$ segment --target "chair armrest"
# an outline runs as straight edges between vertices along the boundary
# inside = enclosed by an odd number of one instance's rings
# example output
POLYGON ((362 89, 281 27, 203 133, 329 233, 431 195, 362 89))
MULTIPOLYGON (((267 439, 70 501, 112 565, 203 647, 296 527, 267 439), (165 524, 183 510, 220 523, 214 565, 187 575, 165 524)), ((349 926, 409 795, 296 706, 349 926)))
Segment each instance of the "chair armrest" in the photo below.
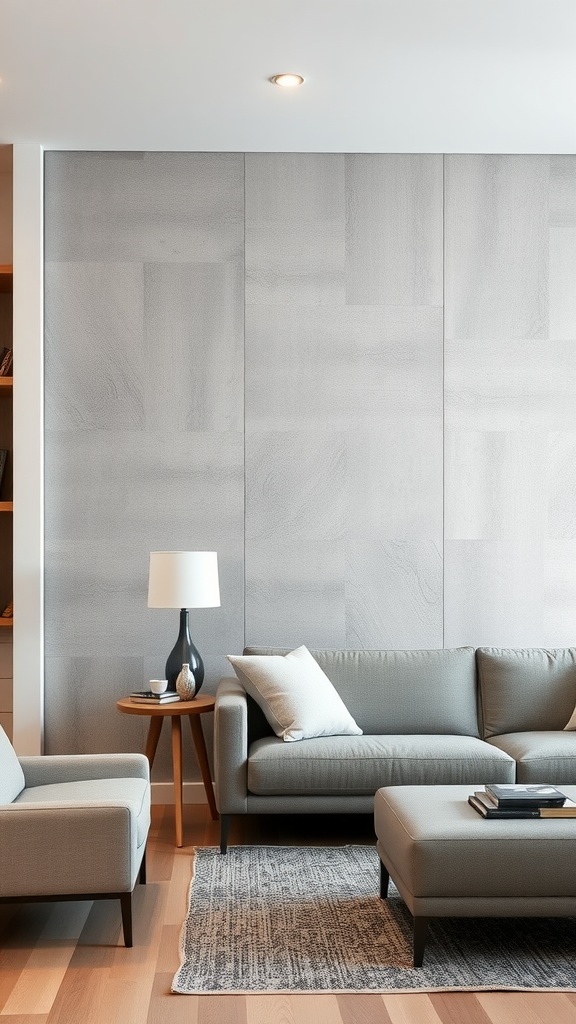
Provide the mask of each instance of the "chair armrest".
POLYGON ((19 758, 24 773, 26 788, 59 783, 111 778, 141 778, 149 781, 149 766, 147 758, 143 754, 135 753, 118 754, 60 755, 28 756, 19 758))
POLYGON ((112 801, 88 804, 50 802, 13 804, 0 806, 0 897, 131 891, 138 868, 136 861, 137 823, 128 806, 112 801))
POLYGON ((218 810, 222 814, 247 813, 248 718, 247 697, 245 691, 236 678, 224 678, 219 683, 216 695, 214 726, 214 751, 215 787, 218 810))

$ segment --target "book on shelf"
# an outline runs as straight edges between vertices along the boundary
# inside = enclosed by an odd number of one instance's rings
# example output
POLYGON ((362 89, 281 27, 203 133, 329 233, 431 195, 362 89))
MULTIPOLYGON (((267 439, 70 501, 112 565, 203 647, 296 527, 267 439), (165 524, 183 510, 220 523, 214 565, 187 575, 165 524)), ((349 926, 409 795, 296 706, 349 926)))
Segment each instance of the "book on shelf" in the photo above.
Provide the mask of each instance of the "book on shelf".
POLYGON ((8 453, 8 450, 4 449, 0 449, 0 486, 1 486, 6 465, 8 453))
POLYGON ((501 808, 510 807, 558 807, 563 805, 567 796, 556 787, 551 785, 507 785, 486 784, 485 789, 488 796, 492 799, 496 806, 501 808))
POLYGON ((470 805, 485 818, 505 819, 536 818, 576 818, 576 803, 567 799, 564 805, 553 807, 518 806, 512 807, 500 807, 495 805, 486 792, 482 791, 476 791, 467 799, 470 805))
POLYGON ((12 369, 13 353, 12 349, 4 349, 0 354, 0 376, 10 376, 12 369))
POLYGON ((130 694, 130 698, 133 702, 140 703, 148 703, 158 705, 175 702, 180 700, 179 695, 172 691, 166 691, 161 694, 156 694, 151 691, 135 691, 130 694))

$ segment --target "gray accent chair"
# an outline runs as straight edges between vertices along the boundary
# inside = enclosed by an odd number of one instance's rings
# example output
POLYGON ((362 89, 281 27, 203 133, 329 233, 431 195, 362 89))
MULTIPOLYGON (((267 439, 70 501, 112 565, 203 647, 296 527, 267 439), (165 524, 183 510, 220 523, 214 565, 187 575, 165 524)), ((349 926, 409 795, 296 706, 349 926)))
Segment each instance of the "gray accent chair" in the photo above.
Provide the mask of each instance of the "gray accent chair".
MULTIPOLYGON (((363 736, 329 736, 287 743, 273 734, 262 712, 235 677, 222 679, 217 692, 215 712, 215 767, 216 797, 221 819, 221 852, 226 852, 230 816, 257 813, 372 813, 375 791, 384 786, 409 785, 475 785, 492 782, 515 782, 516 766, 513 756, 480 738, 475 650, 470 648, 415 651, 311 651, 363 731, 363 736)), ((250 648, 244 653, 264 655, 288 653, 286 649, 250 648)))
POLYGON ((120 899, 125 946, 132 946, 132 893, 138 879, 144 884, 146 878, 145 850, 150 823, 150 789, 148 760, 141 754, 64 755, 18 758, 4 731, 0 728, 0 903, 55 900, 120 899))

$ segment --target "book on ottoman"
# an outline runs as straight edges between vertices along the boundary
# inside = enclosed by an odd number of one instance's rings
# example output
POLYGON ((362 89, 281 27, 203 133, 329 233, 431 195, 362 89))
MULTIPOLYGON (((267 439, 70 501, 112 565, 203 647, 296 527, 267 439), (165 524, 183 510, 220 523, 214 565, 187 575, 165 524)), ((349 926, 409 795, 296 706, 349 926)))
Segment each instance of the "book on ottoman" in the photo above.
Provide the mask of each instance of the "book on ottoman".
POLYGON ((496 806, 500 808, 513 807, 561 807, 566 799, 566 795, 552 785, 507 785, 485 784, 485 790, 496 806))
POLYGON ((485 818, 549 818, 553 817, 572 818, 576 817, 576 803, 567 799, 563 806, 547 807, 519 806, 499 807, 494 804, 486 792, 482 791, 476 791, 467 799, 471 806, 485 818))

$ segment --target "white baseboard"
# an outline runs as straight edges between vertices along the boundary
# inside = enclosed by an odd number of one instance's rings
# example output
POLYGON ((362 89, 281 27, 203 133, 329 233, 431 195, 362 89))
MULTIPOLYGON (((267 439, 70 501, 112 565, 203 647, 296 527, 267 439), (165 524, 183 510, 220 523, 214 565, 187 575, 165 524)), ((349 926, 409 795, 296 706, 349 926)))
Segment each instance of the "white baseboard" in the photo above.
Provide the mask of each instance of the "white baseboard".
MULTIPOLYGON (((151 784, 151 798, 153 804, 174 804, 174 787, 172 782, 157 782, 151 784)), ((183 782, 183 803, 194 804, 207 803, 204 787, 202 782, 183 782)))

